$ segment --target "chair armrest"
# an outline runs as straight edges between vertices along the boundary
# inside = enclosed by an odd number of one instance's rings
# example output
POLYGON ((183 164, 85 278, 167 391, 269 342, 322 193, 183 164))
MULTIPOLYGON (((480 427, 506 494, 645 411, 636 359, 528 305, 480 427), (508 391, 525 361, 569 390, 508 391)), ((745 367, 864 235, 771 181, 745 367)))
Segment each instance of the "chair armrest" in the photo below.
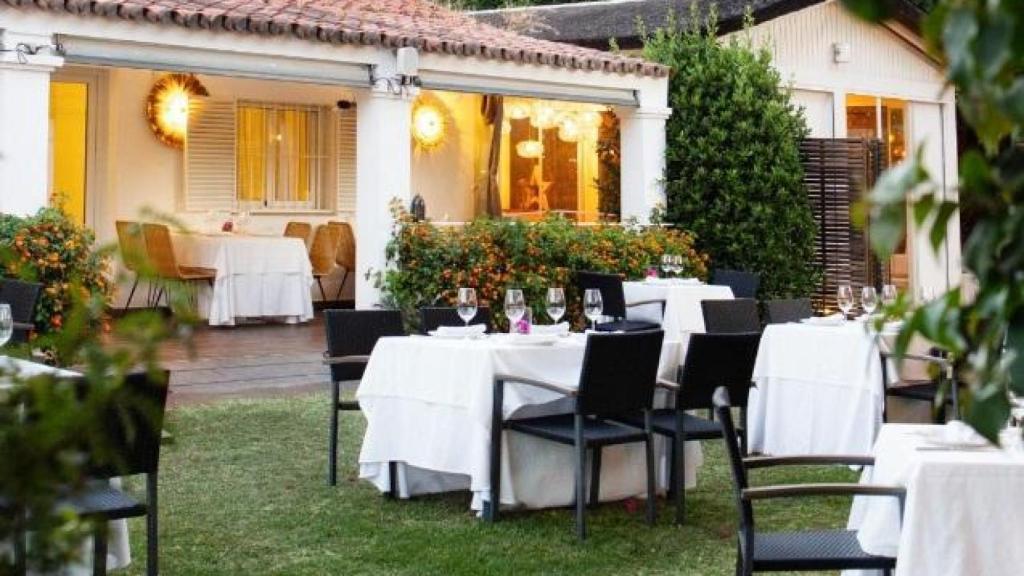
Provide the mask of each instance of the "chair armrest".
POLYGON ((655 304, 659 304, 663 306, 666 304, 666 300, 662 299, 649 299, 647 300, 636 301, 631 303, 627 303, 626 306, 628 308, 639 306, 655 304))
POLYGON ((922 354, 906 353, 900 356, 888 351, 882 350, 881 355, 887 359, 891 358, 895 359, 921 361, 937 365, 941 367, 948 367, 952 363, 946 358, 935 356, 922 354))
POLYGON ((527 385, 545 389, 566 395, 575 397, 579 392, 575 389, 569 388, 555 383, 539 380, 504 374, 499 374, 494 377, 495 383, 499 383, 509 382, 527 385))
POLYGON ((366 364, 369 360, 369 355, 353 355, 333 357, 324 353, 323 364, 328 365, 351 364, 366 364))
POLYGON ((680 390, 680 386, 678 383, 662 378, 658 378, 656 381, 656 386, 662 388, 675 392, 680 390))
POLYGON ((836 464, 845 465, 869 466, 874 464, 874 456, 848 455, 802 455, 798 456, 764 456, 744 458, 745 468, 752 469, 776 466, 797 465, 832 465, 836 464))
POLYGON ((748 501, 765 499, 814 496, 864 495, 873 496, 888 496, 903 497, 905 493, 905 488, 898 486, 842 483, 815 483, 813 484, 779 485, 750 488, 744 489, 741 493, 742 499, 748 501))
POLYGON ((35 325, 30 323, 18 322, 13 322, 13 330, 23 330, 32 331, 35 329, 35 325))

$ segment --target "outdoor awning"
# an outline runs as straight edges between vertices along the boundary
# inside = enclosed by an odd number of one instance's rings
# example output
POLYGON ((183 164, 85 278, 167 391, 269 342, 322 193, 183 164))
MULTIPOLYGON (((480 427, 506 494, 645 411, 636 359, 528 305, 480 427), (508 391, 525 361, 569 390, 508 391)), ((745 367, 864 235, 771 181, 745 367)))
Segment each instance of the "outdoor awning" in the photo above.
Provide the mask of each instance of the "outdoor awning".
POLYGON ((636 91, 628 88, 610 88, 571 84, 553 83, 475 75, 471 75, 420 69, 420 78, 422 87, 427 89, 474 93, 495 94, 553 100, 557 100, 632 107, 638 106, 636 91))
POLYGON ((59 40, 66 61, 70 63, 150 69, 322 84, 366 87, 370 85, 370 69, 368 64, 333 62, 318 60, 244 54, 212 50, 66 36, 61 36, 59 40))

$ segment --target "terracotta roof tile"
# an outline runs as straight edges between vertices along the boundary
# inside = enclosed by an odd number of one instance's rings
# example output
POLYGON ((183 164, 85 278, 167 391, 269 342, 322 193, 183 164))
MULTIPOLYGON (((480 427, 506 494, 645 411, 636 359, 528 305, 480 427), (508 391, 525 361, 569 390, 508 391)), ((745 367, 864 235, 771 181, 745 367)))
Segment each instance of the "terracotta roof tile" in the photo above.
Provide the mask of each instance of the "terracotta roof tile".
POLYGON ((36 7, 42 9, 199 29, 221 30, 264 35, 291 35, 298 38, 331 43, 375 45, 390 48, 411 46, 427 52, 538 64, 571 69, 600 70, 619 73, 664 76, 669 71, 666 67, 639 59, 530 37, 483 23, 466 14, 448 9, 426 0, 0 0, 13 7, 36 7))

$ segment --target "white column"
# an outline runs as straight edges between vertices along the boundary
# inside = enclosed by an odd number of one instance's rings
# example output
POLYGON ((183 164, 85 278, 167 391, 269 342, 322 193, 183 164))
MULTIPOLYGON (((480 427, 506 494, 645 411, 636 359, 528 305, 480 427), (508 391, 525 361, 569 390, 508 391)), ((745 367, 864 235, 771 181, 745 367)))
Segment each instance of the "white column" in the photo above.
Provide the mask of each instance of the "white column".
POLYGON ((398 96, 386 89, 374 89, 357 96, 357 179, 356 190, 357 270, 355 281, 355 304, 357 309, 373 307, 380 302, 380 292, 375 286, 375 277, 367 278, 367 272, 383 272, 387 265, 385 252, 393 227, 390 205, 395 198, 407 208, 411 199, 411 110, 414 93, 407 91, 398 96))
POLYGON ((49 86, 51 72, 63 64, 63 59, 50 51, 51 39, 48 35, 32 34, 20 34, 11 30, 3 30, 0 34, 0 45, 6 50, 0 53, 0 212, 21 215, 31 214, 48 204, 49 86), (22 46, 21 53, 8 51, 17 49, 22 46), (29 53, 39 47, 36 55, 29 53))
POLYGON ((666 200, 664 188, 665 154, 666 145, 665 124, 671 113, 671 109, 663 107, 621 108, 614 110, 620 121, 621 156, 620 160, 621 180, 621 220, 634 219, 641 223, 649 223, 652 209, 656 207, 664 208, 666 200))

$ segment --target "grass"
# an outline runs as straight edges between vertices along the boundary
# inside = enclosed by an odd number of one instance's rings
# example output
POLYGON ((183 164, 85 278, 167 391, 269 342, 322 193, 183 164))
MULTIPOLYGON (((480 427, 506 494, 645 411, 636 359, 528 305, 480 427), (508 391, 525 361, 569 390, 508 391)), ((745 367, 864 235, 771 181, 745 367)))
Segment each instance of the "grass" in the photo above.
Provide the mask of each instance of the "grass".
MULTIPOLYGON (((323 394, 282 399, 226 402, 171 411, 169 426, 176 440, 162 451, 161 498, 161 568, 167 575, 446 574, 734 574, 736 514, 723 449, 718 443, 705 442, 706 461, 699 473, 698 488, 688 493, 686 526, 672 525, 672 509, 660 500, 658 525, 650 529, 643 524, 643 505, 631 514, 623 503, 606 503, 589 514, 590 537, 585 544, 575 542, 571 511, 564 509, 509 513, 496 525, 483 524, 469 510, 469 494, 461 493, 417 498, 409 501, 387 501, 368 484, 357 480, 356 460, 363 430, 363 418, 355 413, 343 414, 342 467, 337 488, 325 484, 328 402, 323 394)), ((844 526, 848 512, 849 499, 782 500, 757 508, 757 521, 764 530, 844 526)), ((762 473, 759 483, 856 480, 852 471, 835 467, 822 470, 800 469, 762 473)), ((133 559, 129 574, 144 573, 144 525, 134 520, 130 528, 133 559)))

